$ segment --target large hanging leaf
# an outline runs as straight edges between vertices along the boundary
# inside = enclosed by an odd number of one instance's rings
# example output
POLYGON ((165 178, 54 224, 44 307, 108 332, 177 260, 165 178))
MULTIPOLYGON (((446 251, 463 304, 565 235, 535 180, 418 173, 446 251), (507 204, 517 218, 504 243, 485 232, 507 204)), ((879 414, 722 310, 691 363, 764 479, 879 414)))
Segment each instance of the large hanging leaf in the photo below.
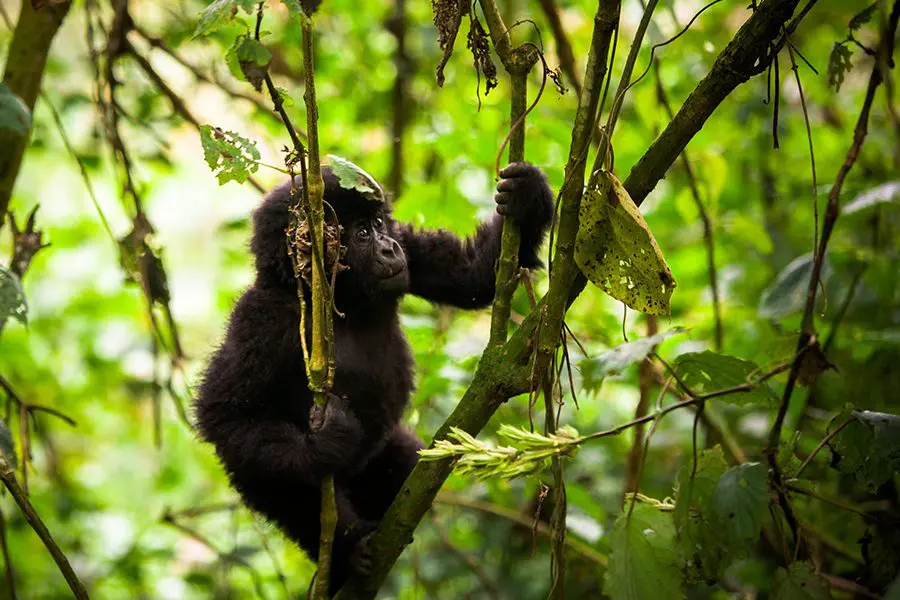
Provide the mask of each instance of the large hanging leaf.
MULTIPOLYGON (((763 373, 755 363, 731 356, 706 350, 700 353, 686 353, 679 356, 674 365, 674 369, 686 386, 697 394, 704 394, 739 386, 751 382, 763 373)), ((738 405, 750 405, 766 407, 774 407, 777 403, 777 397, 767 384, 763 383, 746 392, 740 392, 722 396, 722 400, 738 405)))
POLYGON ((627 510, 617 518, 611 538, 611 555, 604 581, 604 592, 614 600, 658 600, 662 597, 673 600, 683 598, 682 578, 672 515, 647 504, 637 504, 629 519, 627 510))
POLYGON ((0 418, 0 456, 13 470, 17 468, 17 460, 14 441, 12 435, 5 422, 0 418))
POLYGON ((29 131, 31 124, 31 113, 28 108, 21 99, 10 91, 6 84, 0 83, 0 129, 5 129, 19 135, 25 135, 29 131))
POLYGON ((13 273, 0 265, 0 323, 11 317, 16 319, 25 324, 27 323, 27 313, 28 309, 25 295, 18 277, 13 273))
POLYGON ((579 212, 579 225, 575 247, 575 261, 586 277, 611 296, 636 310, 649 314, 670 314, 670 297, 676 285, 675 279, 643 217, 618 178, 612 172, 600 171, 604 184, 585 192, 579 212), (610 189, 605 197, 601 189, 610 189))
POLYGON ((588 389, 599 387, 605 377, 618 373, 631 365, 641 361, 658 345, 668 338, 686 332, 686 328, 676 327, 655 335, 619 345, 604 352, 597 356, 582 361, 580 368, 583 379, 583 386, 588 389))

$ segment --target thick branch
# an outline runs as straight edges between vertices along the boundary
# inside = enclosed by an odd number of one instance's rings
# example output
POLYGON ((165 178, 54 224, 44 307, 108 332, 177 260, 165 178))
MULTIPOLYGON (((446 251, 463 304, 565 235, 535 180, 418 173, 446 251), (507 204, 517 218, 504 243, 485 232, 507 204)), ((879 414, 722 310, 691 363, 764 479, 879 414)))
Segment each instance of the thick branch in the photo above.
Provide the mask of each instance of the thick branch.
MULTIPOLYGON (((51 3, 38 10, 34 10, 30 1, 22 1, 20 14, 7 55, 3 82, 11 92, 20 98, 29 110, 33 110, 38 95, 52 42, 71 5, 69 1, 51 3)), ((0 129, 0 227, 3 224, 28 140, 28 134, 20 135, 5 129, 0 129)))
MULTIPOLYGON (((452 426, 476 435, 486 424, 500 404, 508 398, 527 390, 530 371, 527 364, 532 348, 534 335, 552 297, 539 304, 507 342, 501 346, 491 345, 484 352, 470 387, 453 412, 435 435, 435 439, 444 439, 452 426)), ((584 154, 595 120, 611 37, 618 20, 619 3, 615 0, 600 0, 597 13, 585 80, 585 87, 575 119, 569 164, 566 171, 568 187, 564 187, 563 209, 568 211, 568 218, 560 227, 559 241, 571 245, 568 250, 556 254, 569 256, 572 268, 559 268, 560 274, 555 285, 565 289, 557 291, 558 313, 564 313, 571 283, 575 276, 572 254, 577 220, 577 203, 580 199, 585 167, 584 154), (573 213, 570 205, 574 198, 576 205, 573 213)), ((414 530, 433 502, 438 491, 452 470, 453 462, 449 460, 420 461, 398 494, 370 541, 374 560, 370 577, 353 577, 339 593, 338 599, 373 598, 398 557, 410 540, 414 530)))
MULTIPOLYGON (((587 281, 571 260, 578 221, 578 207, 584 182, 584 149, 594 125, 609 41, 618 16, 618 2, 600 0, 583 91, 575 121, 570 157, 575 156, 574 165, 568 165, 561 195, 560 233, 552 266, 551 291, 526 318, 520 327, 502 347, 488 348, 483 355, 470 387, 454 411, 436 434, 434 439, 443 439, 451 427, 458 427, 472 434, 479 432, 504 400, 528 389, 531 370, 528 364, 533 348, 535 334, 551 307, 565 309, 585 287, 587 281)), ((676 117, 632 171, 625 185, 638 205, 653 188, 721 101, 738 85, 767 66, 772 57, 767 54, 756 64, 760 51, 776 41, 782 27, 796 6, 797 0, 764 0, 717 60, 711 72, 691 94, 676 117), (724 72, 742 67, 737 76, 724 72), (696 117, 696 127, 684 122, 696 117)), ((353 577, 337 596, 339 600, 374 597, 401 552, 410 541, 413 532, 452 470, 452 461, 420 461, 404 485, 370 541, 375 559, 370 577, 353 577)))
POLYGON ((689 141, 702 127, 713 112, 736 87, 753 76, 765 70, 774 57, 771 47, 800 0, 763 0, 727 46, 718 56, 711 70, 692 92, 676 115, 631 171, 624 184, 635 203, 640 204, 652 190, 683 150, 689 141))

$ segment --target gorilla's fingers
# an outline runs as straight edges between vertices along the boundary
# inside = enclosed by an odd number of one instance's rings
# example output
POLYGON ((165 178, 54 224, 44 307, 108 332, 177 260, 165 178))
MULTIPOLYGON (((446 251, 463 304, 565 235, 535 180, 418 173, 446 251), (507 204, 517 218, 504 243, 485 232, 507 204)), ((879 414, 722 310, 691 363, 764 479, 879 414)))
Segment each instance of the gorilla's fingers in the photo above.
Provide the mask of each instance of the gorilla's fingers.
POLYGON ((510 179, 508 178, 500 181, 497 185, 497 190, 500 192, 515 192, 517 189, 528 186, 529 179, 519 178, 514 178, 510 179))
POLYGON ((499 174, 502 178, 525 177, 533 175, 538 171, 537 168, 530 164, 525 162, 515 162, 510 164, 499 172, 499 174))

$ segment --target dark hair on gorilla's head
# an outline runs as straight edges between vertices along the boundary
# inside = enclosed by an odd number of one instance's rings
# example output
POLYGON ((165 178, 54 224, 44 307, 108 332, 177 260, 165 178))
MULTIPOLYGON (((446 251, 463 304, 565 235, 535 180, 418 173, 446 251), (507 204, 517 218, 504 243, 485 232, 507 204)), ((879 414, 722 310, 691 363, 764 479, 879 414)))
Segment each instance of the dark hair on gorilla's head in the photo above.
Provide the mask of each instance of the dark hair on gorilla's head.
MULTIPOLYGON (((290 191, 290 182, 286 181, 272 190, 253 214, 253 234, 251 239, 250 248, 255 260, 257 273, 256 284, 261 287, 287 287, 294 288, 296 284, 291 260, 287 252, 285 232, 290 222, 290 210, 292 202, 290 191)), ((325 185, 324 196, 337 215, 340 223, 345 226, 354 216, 369 214, 380 208, 385 210, 387 205, 366 198, 357 191, 341 187, 336 176, 329 167, 322 167, 322 174, 325 185)), ((302 193, 300 175, 295 177, 298 194, 302 193)), ((331 219, 330 210, 326 208, 326 220, 331 219)))

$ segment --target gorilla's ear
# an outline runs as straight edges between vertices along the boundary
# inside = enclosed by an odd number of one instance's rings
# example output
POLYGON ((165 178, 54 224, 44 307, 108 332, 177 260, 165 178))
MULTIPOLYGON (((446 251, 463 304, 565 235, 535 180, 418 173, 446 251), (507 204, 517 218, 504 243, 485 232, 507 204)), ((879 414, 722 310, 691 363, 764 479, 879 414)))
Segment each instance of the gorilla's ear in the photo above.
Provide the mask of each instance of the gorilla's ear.
POLYGON ((286 230, 289 224, 290 192, 290 182, 285 182, 271 190, 264 199, 261 205, 253 214, 253 233, 250 247, 255 259, 257 274, 257 284, 264 287, 295 287, 296 283, 291 262, 287 252, 286 239, 286 230))

